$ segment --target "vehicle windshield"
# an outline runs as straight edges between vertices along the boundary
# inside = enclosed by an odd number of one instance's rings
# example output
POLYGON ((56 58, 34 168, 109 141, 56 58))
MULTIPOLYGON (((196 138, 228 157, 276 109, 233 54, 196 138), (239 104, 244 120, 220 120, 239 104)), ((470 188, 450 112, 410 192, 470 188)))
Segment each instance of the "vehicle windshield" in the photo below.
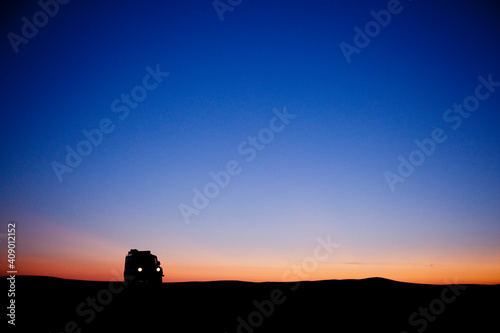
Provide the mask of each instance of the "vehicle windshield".
POLYGON ((126 259, 126 265, 129 266, 135 266, 156 265, 157 263, 157 258, 156 256, 146 255, 147 256, 139 255, 133 255, 131 256, 127 256, 126 259))

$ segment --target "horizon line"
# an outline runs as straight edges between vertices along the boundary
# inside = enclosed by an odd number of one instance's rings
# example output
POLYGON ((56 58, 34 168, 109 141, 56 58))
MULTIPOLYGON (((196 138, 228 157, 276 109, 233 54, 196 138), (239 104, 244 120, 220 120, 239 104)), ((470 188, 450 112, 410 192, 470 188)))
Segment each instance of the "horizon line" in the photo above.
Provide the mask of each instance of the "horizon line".
MULTIPOLYGON (((436 286, 457 285, 500 286, 500 282, 498 283, 426 283, 402 281, 376 276, 360 278, 330 279, 310 280, 280 281, 256 281, 223 279, 221 280, 196 280, 174 281, 170 281, 162 282, 162 284, 189 283, 203 283, 226 282, 230 282, 253 283, 257 284, 264 283, 276 283, 283 284, 309 282, 310 283, 315 282, 352 281, 375 280, 384 280, 397 283, 436 286)), ((17 278, 20 277, 43 278, 48 278, 72 281, 91 282, 124 282, 121 280, 92 280, 71 278, 45 275, 31 275, 28 274, 24 275, 13 275, 17 278)), ((1 278, 7 278, 12 275, 2 275, 1 278)))

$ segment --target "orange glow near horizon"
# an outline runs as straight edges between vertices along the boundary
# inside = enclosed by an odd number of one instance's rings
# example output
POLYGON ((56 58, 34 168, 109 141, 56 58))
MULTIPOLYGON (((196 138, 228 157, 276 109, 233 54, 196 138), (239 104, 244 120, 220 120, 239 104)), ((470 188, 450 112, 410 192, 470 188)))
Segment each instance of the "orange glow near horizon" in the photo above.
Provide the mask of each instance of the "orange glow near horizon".
MULTIPOLYGON (((432 284, 448 284, 452 283, 471 284, 500 284, 500 268, 496 265, 479 265, 475 267, 462 267, 458 266, 443 268, 423 267, 391 266, 363 265, 336 263, 329 263, 328 268, 322 266, 310 273, 301 270, 302 275, 293 274, 293 268, 284 266, 280 267, 211 266, 206 265, 202 266, 165 262, 163 282, 213 281, 220 280, 236 280, 252 282, 285 282, 301 280, 357 279, 373 277, 380 277, 402 282, 432 284)), ((72 279, 100 281, 115 281, 123 279, 123 260, 103 260, 96 262, 85 260, 74 260, 70 262, 64 262, 64 259, 53 258, 41 261, 34 257, 27 257, 22 260, 26 263, 23 268, 19 270, 19 275, 34 275, 49 276, 72 279)))
MULTIPOLYGON (((368 262, 340 261, 344 258, 341 250, 326 261, 318 261, 314 267, 305 268, 301 266, 303 260, 288 261, 261 255, 249 261, 227 257, 190 245, 191 253, 182 252, 182 256, 161 249, 153 251, 162 263, 164 274, 163 282, 207 281, 222 280, 237 280, 255 282, 271 281, 276 282, 305 280, 360 279, 372 277, 380 277, 403 282, 433 284, 465 283, 470 284, 500 284, 500 255, 482 256, 478 258, 471 254, 467 257, 462 255, 460 262, 454 257, 440 257, 437 264, 424 264, 432 261, 427 257, 417 261, 415 257, 411 257, 413 264, 397 261, 378 264, 368 262)), ((85 280, 106 281, 123 280, 123 268, 125 255, 129 249, 119 245, 110 243, 96 237, 74 232, 70 230, 45 226, 51 230, 45 234, 34 230, 23 238, 26 244, 20 244, 17 259, 18 275, 36 275, 85 280)), ((304 258, 313 253, 304 253, 304 258)))

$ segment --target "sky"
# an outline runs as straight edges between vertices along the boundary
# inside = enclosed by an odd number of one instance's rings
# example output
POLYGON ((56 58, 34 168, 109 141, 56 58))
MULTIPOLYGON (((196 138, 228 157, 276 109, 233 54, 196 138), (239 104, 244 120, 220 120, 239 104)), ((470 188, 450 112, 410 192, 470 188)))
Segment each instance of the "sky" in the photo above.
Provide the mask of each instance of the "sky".
POLYGON ((164 282, 227 280, 262 281, 356 279, 378 276, 405 282, 430 283, 500 283, 500 21, 497 1, 259 1, 110 1, 7 1, 2 2, 1 33, 0 210, 2 253, 6 253, 7 223, 16 222, 16 267, 19 274, 42 275, 89 280, 121 280, 125 255, 130 249, 151 250, 163 264, 164 282))

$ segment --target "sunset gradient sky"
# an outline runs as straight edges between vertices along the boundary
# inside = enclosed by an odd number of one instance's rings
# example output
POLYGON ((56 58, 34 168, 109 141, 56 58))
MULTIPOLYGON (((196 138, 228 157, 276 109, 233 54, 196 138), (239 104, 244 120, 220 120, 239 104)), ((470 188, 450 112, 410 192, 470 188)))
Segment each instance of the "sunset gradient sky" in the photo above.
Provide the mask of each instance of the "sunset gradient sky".
POLYGON ((496 1, 359 1, 243 1, 220 18, 211 0, 126 2, 70 1, 59 8, 28 42, 13 46, 7 34, 22 35, 23 16, 33 23, 33 15, 42 10, 38 3, 9 0, 1 4, 1 61, 0 182, 1 253, 5 252, 7 222, 17 222, 17 266, 19 273, 91 280, 116 280, 122 277, 124 258, 129 249, 151 250, 161 260, 166 281, 218 280, 279 281, 285 279, 354 279, 378 276, 401 281, 431 283, 500 283, 500 20, 500 10, 496 1), (99 144, 79 147, 93 150, 58 177, 53 165, 70 167, 65 158, 98 126, 107 133, 93 137, 99 144), (195 208, 195 193, 215 182, 210 175, 226 169, 229 162, 239 170, 219 189, 195 208), (398 176, 400 157, 422 163, 390 188, 386 171, 398 176), (360 31, 383 11, 392 10, 390 22, 364 38, 355 35, 360 31), (428 153, 413 153, 418 147, 415 141, 428 142, 437 127, 445 138, 428 153), (320 261, 314 258, 319 237, 340 245, 320 261), (358 48, 348 62, 340 46, 344 42, 358 48), (186 219, 179 208, 188 206, 197 211, 186 219), (455 109, 466 100, 473 112, 455 109))

